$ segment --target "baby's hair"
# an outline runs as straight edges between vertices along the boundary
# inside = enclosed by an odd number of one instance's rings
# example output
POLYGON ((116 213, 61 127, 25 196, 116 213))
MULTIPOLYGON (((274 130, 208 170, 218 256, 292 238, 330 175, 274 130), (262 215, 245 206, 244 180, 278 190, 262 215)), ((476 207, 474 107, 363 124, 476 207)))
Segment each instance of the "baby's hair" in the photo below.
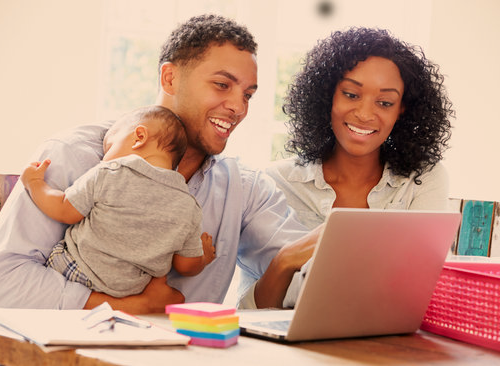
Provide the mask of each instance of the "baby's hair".
POLYGON ((106 135, 111 134, 122 128, 129 128, 132 130, 139 125, 147 121, 155 120, 160 122, 160 129, 156 134, 151 137, 157 141, 157 146, 164 151, 172 154, 172 169, 176 169, 187 148, 187 137, 184 125, 180 118, 169 109, 162 106, 154 105, 156 106, 149 106, 137 109, 124 115, 114 123, 108 131, 106 135))

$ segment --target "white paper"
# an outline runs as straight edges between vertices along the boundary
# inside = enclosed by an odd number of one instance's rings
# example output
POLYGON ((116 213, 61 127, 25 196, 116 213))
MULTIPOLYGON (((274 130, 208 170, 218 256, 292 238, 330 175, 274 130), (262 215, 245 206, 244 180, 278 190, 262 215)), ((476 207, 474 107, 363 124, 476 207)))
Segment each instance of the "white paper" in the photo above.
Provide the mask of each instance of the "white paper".
POLYGON ((113 331, 100 331, 106 328, 105 324, 88 329, 88 324, 82 319, 90 310, 63 310, 41 309, 0 309, 0 324, 12 331, 39 345, 48 346, 118 346, 122 345, 131 346, 153 346, 176 345, 186 345, 190 338, 166 329, 153 325, 149 328, 141 328, 119 323, 116 324, 113 331))

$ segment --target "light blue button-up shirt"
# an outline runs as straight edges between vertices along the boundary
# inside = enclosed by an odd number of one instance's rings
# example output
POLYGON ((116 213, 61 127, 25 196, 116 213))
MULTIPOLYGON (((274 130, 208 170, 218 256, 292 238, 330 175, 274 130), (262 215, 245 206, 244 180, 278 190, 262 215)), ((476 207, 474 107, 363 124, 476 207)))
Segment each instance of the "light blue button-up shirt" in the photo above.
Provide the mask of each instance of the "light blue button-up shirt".
MULTIPOLYGON (((182 292, 187 302, 198 301, 222 302, 227 291, 237 263, 241 268, 244 278, 257 280, 264 272, 281 246, 302 236, 308 231, 298 220, 294 211, 289 208, 283 194, 277 189, 273 180, 264 174, 242 167, 234 157, 210 156, 188 182, 188 187, 203 209, 203 230, 212 235, 217 258, 195 277, 183 277, 172 271, 168 276, 168 283, 182 292)), ((65 280, 61 274, 43 266, 53 247, 63 236, 67 226, 52 220, 38 210, 19 181, 0 213, 0 307, 47 308, 67 309, 83 308, 91 291, 83 285, 65 280)), ((46 180, 52 187, 64 190, 82 174, 100 161, 103 155, 102 140, 110 123, 100 125, 83 126, 46 142, 34 156, 32 161, 50 158, 52 163, 46 174, 46 180)))

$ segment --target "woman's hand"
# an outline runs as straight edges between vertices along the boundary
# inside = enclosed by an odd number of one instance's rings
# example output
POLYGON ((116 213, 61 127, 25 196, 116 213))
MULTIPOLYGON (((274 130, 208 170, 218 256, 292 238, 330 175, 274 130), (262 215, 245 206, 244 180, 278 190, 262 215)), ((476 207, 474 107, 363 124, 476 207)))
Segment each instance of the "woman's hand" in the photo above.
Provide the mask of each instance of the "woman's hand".
POLYGON ((283 246, 272 261, 264 274, 258 281, 256 285, 254 295, 256 304, 258 308, 282 308, 283 300, 295 272, 299 270, 311 257, 320 234, 324 225, 322 224, 300 239, 293 243, 283 246))

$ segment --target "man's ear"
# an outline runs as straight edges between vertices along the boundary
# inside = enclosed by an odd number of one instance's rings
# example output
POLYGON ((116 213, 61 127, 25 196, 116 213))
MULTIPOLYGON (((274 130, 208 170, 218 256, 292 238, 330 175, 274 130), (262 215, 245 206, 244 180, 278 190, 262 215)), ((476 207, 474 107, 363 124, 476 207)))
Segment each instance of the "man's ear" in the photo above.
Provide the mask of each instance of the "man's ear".
POLYGON ((161 65, 160 70, 160 87, 163 92, 168 95, 174 95, 174 89, 173 85, 175 77, 176 71, 176 66, 170 62, 166 62, 161 65))
POLYGON ((141 147, 145 144, 149 137, 148 130, 145 126, 141 125, 139 125, 135 128, 134 133, 134 143, 132 147, 133 150, 137 149, 141 147))

